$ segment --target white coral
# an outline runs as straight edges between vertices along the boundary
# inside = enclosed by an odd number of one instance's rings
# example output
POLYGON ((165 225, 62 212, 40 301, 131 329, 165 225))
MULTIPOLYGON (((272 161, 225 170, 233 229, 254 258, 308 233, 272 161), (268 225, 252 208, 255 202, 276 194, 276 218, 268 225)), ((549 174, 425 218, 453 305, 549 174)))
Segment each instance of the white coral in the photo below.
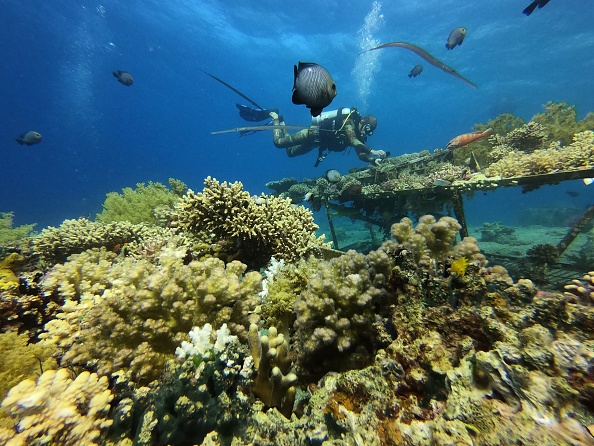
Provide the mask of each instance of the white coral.
POLYGON ((230 335, 230 331, 225 323, 216 332, 216 339, 214 343, 211 342, 213 329, 211 325, 207 323, 200 329, 195 327, 189 332, 190 342, 183 341, 180 348, 179 346, 175 352, 179 359, 184 359, 190 356, 195 356, 208 357, 213 350, 218 353, 222 352, 227 345, 237 340, 237 336, 230 335))

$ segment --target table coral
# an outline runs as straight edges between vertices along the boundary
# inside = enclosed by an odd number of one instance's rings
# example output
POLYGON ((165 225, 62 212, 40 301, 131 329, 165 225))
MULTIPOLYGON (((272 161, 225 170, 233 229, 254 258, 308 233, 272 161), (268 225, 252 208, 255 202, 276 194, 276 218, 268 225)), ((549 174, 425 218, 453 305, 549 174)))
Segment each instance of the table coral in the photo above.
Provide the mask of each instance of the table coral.
POLYGON ((0 442, 8 446, 31 444, 57 444, 65 446, 77 446, 81 444, 90 446, 99 445, 102 434, 113 422, 107 418, 113 396, 108 388, 108 379, 85 371, 72 380, 69 371, 65 369, 45 371, 36 381, 28 380, 23 381, 11 389, 2 403, 2 407, 9 407, 9 414, 19 421, 14 431, 0 428, 0 442))
POLYGON ((230 242, 231 248, 230 256, 247 263, 250 267, 259 268, 265 265, 272 256, 280 260, 293 261, 312 252, 324 245, 322 237, 316 238, 315 231, 318 227, 314 222, 311 212, 301 206, 292 206, 291 200, 271 196, 255 201, 239 182, 229 184, 225 182, 221 183, 209 177, 205 181, 205 187, 202 193, 195 193, 190 189, 176 206, 175 223, 177 228, 194 233, 205 231, 212 234, 216 239, 230 242))
POLYGON ((191 328, 209 323, 217 328, 226 323, 234 334, 246 340, 249 324, 259 320, 253 309, 260 303, 261 277, 256 271, 245 274, 246 266, 236 261, 225 264, 216 257, 184 264, 185 248, 179 249, 165 249, 159 256, 157 264, 142 259, 116 257, 107 251, 92 251, 79 257, 74 256, 62 266, 58 265, 49 273, 45 289, 48 294, 63 294, 68 299, 57 319, 46 324, 46 332, 40 336, 46 341, 55 344, 63 351, 62 364, 92 366, 101 374, 110 374, 121 368, 131 369, 135 382, 147 383, 160 376, 165 361, 172 356, 176 346, 184 339, 191 328), (94 262, 87 262, 88 256, 97 256, 94 262))

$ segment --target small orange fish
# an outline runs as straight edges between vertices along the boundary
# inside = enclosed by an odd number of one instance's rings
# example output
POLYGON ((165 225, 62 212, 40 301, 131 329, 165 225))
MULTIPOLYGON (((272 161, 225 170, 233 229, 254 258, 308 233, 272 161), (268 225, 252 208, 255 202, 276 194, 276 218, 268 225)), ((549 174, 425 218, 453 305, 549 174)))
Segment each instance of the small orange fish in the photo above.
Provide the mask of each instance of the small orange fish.
POLYGON ((446 146, 446 150, 453 149, 463 147, 471 143, 476 142, 490 136, 494 134, 494 130, 490 129, 490 128, 484 131, 479 131, 460 135, 451 140, 446 146))

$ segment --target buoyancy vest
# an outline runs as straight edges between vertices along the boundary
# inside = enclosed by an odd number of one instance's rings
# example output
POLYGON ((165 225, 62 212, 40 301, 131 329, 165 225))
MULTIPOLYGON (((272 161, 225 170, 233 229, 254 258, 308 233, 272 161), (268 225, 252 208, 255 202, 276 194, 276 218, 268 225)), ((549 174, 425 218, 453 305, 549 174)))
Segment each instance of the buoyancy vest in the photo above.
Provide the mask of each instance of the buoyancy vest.
POLYGON ((331 151, 342 151, 349 145, 343 130, 344 126, 347 120, 351 120, 356 130, 362 118, 355 108, 345 108, 343 107, 336 110, 327 111, 322 113, 316 117, 312 117, 312 125, 317 126, 320 130, 318 134, 320 149, 327 149, 331 151))

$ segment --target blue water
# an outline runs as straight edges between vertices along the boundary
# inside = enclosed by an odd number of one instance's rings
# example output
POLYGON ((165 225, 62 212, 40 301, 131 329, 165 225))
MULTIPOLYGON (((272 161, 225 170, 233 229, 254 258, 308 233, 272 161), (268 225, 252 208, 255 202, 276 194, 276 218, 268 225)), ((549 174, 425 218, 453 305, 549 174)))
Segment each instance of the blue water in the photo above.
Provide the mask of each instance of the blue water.
MULTIPOLYGON (((354 153, 332 154, 315 170, 315 152, 292 160, 272 145, 270 132, 240 138, 237 134, 211 135, 210 131, 245 126, 233 104, 246 101, 200 72, 206 70, 222 78, 265 107, 278 107, 289 125, 310 125, 309 110, 291 103, 293 65, 300 61, 318 62, 332 73, 339 92, 332 105, 354 107, 378 117, 379 125, 368 145, 398 154, 442 147, 454 136, 472 130, 473 125, 509 111, 527 120, 549 100, 577 105, 580 119, 594 108, 594 34, 592 5, 586 0, 554 0, 527 18, 521 12, 530 0, 509 0, 462 2, 455 0, 396 0, 381 2, 355 0, 298 2, 263 0, 257 2, 205 1, 85 1, 3 0, 0 18, 0 105, 1 194, 0 212, 15 211, 15 224, 37 222, 40 227, 99 212, 106 193, 151 180, 165 182, 170 177, 180 178, 195 190, 202 190, 202 181, 208 174, 220 180, 241 181, 250 193, 269 192, 264 183, 288 176, 302 178, 319 176, 329 167, 345 172, 351 167, 364 166, 354 153), (356 57, 363 47, 395 40, 416 43, 477 84, 477 90, 422 61, 418 56, 403 49, 386 49, 356 57), (444 46, 450 31, 461 25, 469 30, 463 45, 448 52, 444 46), (14 137, 32 129, 43 134, 43 143, 29 147, 15 144, 14 137), (134 77, 134 86, 124 87, 111 76, 113 70, 128 70, 134 77), (420 77, 409 79, 407 73, 419 62, 426 66, 420 77)), ((493 200, 474 203, 493 213, 493 200)), ((567 199, 561 190, 558 200, 567 199)))

